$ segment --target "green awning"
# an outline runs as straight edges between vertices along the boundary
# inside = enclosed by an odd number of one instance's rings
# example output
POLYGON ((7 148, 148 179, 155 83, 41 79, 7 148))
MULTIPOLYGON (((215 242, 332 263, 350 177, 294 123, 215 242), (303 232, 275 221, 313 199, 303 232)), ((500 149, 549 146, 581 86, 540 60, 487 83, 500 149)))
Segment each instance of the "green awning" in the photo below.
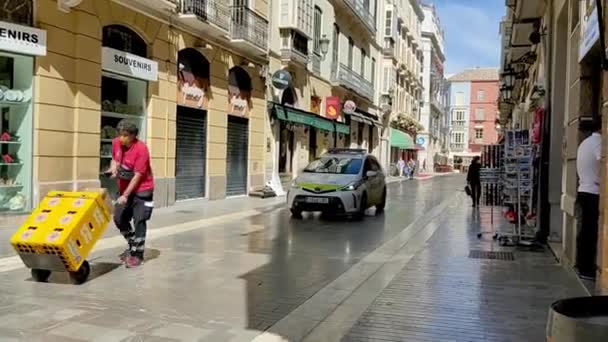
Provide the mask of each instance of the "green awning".
POLYGON ((343 124, 339 123, 335 123, 336 127, 336 131, 339 133, 346 134, 350 134, 350 126, 343 124))
POLYGON ((294 123, 313 127, 330 132, 339 131, 337 132, 346 134, 350 133, 350 128, 345 125, 336 123, 332 121, 319 116, 316 114, 307 112, 297 109, 276 104, 273 107, 275 115, 277 119, 294 123))
POLYGON ((395 147, 397 148, 406 150, 411 149, 415 149, 415 145, 412 137, 408 134, 399 130, 391 128, 390 131, 390 141, 391 147, 395 147))

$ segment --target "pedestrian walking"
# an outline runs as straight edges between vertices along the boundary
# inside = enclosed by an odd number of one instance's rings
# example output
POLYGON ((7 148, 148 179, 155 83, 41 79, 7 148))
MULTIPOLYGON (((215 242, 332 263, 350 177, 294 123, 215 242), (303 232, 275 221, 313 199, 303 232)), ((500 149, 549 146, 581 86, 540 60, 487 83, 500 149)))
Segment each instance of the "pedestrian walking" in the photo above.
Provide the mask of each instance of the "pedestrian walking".
POLYGON ((467 177, 467 182, 470 187, 471 191, 472 205, 474 207, 478 207, 480 203, 481 191, 480 171, 481 167, 480 158, 479 156, 475 156, 472 161, 469 167, 467 177))
POLYGON ((590 128, 580 127, 584 130, 591 130, 592 134, 581 143, 578 149, 576 163, 579 180, 579 185, 577 194, 576 207, 577 221, 578 229, 576 255, 576 269, 581 277, 587 279, 594 279, 596 274, 596 257, 598 233, 599 206, 600 200, 600 169, 602 138, 600 134, 601 130, 601 123, 598 121, 593 121, 590 128))
POLYGON ((408 175, 408 176, 410 180, 414 178, 415 171, 416 167, 416 162, 412 159, 410 158, 408 162, 409 170, 410 171, 408 175))
POLYGON ((402 157, 398 160, 397 166, 399 174, 399 177, 403 177, 404 176, 405 166, 406 165, 405 162, 402 157))
POLYGON ((150 218, 154 207, 153 197, 154 183, 148 148, 138 137, 139 129, 135 124, 127 120, 121 120, 117 127, 118 135, 112 142, 112 160, 110 170, 111 176, 118 179, 119 196, 114 213, 114 222, 128 243, 128 249, 119 256, 128 268, 138 267, 143 264, 147 226, 147 222, 150 218))

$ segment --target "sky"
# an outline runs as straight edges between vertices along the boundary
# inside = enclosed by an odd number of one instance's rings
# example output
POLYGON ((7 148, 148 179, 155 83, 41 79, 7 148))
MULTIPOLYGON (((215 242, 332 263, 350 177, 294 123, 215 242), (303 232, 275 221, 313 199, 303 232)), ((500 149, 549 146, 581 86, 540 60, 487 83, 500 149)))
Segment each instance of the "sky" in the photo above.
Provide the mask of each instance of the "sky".
POLYGON ((505 12, 505 0, 425 0, 426 3, 434 3, 437 8, 438 15, 445 34, 446 65, 445 70, 446 75, 459 72, 466 68, 499 66, 500 46, 499 23, 505 12))

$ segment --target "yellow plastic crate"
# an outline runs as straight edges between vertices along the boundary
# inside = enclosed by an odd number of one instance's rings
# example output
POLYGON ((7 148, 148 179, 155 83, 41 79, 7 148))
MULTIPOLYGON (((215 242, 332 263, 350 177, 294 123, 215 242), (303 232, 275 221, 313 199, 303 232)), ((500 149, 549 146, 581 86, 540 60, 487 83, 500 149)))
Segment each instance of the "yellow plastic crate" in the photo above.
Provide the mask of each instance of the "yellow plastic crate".
POLYGON ((47 195, 19 229, 12 237, 10 242, 28 268, 55 271, 62 271, 77 272, 103 233, 111 219, 112 209, 111 204, 105 191, 65 192, 55 191, 47 195))

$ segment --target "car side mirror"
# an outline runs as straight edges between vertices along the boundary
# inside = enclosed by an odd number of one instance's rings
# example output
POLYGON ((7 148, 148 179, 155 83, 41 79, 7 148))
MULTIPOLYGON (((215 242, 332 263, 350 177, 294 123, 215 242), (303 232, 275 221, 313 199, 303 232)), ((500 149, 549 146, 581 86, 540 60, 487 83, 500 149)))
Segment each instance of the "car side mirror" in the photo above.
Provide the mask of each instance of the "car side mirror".
POLYGON ((377 171, 373 171, 369 170, 371 171, 367 171, 366 176, 367 177, 369 178, 377 176, 378 172, 377 171))

